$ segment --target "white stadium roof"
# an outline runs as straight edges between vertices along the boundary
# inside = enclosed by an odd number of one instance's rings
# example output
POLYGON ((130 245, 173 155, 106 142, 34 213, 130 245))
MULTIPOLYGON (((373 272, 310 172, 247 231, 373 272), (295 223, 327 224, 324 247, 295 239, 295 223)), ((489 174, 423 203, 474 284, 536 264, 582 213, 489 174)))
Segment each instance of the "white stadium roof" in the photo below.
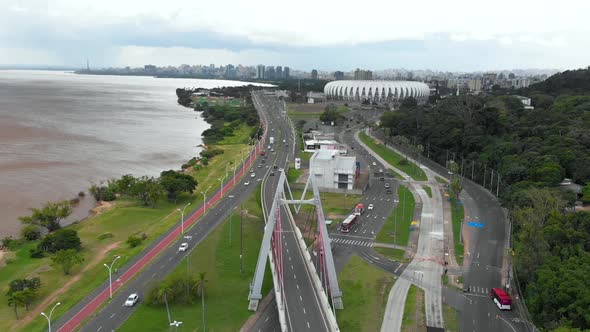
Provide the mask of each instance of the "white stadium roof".
POLYGON ((411 97, 415 98, 418 102, 425 102, 428 98, 430 94, 430 89, 427 84, 411 81, 389 81, 367 80, 339 80, 327 83, 324 88, 324 93, 328 99, 353 100, 360 101, 365 100, 386 102, 390 101, 392 102, 399 101, 406 98, 411 97))

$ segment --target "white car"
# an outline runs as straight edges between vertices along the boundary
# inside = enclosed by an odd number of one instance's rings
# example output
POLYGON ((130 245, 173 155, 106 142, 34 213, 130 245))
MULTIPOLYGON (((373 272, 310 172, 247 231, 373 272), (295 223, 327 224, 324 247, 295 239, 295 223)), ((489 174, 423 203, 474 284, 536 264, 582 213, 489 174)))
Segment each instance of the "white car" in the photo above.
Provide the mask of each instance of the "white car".
POLYGON ((287 140, 283 139, 283 143, 286 143, 286 141, 287 140))
POLYGON ((182 243, 179 248, 178 251, 184 252, 185 251, 188 249, 188 243, 182 243))
POLYGON ((372 210, 374 208, 373 204, 369 204, 368 206, 368 210, 372 210))
POLYGON ((376 162, 372 162, 372 165, 375 166, 377 165, 376 162))
POLYGON ((126 301, 125 300, 124 306, 128 306, 129 307, 134 306, 137 302, 139 297, 137 293, 132 293, 134 294, 130 294, 126 301))
POLYGON ((255 173, 251 173, 250 176, 252 178, 256 177, 256 174, 255 173))
POLYGON ((279 168, 278 170, 279 172, 283 172, 285 170, 283 168, 279 168))
POLYGON ((251 183, 248 181, 247 181, 243 184, 246 186, 247 186, 251 183))

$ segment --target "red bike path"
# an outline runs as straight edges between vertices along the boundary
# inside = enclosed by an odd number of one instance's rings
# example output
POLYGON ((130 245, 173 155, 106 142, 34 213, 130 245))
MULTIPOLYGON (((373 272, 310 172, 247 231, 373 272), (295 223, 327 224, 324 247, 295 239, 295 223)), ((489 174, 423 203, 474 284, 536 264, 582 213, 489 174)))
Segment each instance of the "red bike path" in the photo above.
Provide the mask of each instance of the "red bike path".
MULTIPOLYGON (((112 287, 113 293, 121 288, 155 257, 171 244, 181 234, 181 227, 180 225, 175 229, 166 237, 112 283, 112 287)), ((257 155, 264 144, 266 132, 246 162, 232 180, 227 182, 222 191, 218 191, 215 195, 206 202, 204 208, 200 208, 194 213, 184 222, 186 227, 189 228, 195 223, 197 219, 203 215, 203 210, 216 204, 221 197, 221 192, 228 192, 252 164, 257 157, 257 155)), ((74 331, 77 327, 109 298, 109 288, 107 287, 59 329, 58 332, 67 332, 74 331)))

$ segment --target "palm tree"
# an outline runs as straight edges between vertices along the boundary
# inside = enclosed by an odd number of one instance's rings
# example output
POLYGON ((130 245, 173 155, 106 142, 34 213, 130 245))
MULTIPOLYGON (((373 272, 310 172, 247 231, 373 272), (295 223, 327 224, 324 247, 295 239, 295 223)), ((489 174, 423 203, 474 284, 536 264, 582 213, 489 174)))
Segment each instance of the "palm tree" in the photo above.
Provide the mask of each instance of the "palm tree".
POLYGON ((15 315, 17 320, 19 319, 18 312, 18 306, 23 306, 25 303, 25 299, 23 295, 22 291, 16 291, 8 295, 8 305, 14 308, 15 315))
POLYGON ((197 292, 198 295, 201 296, 202 302, 202 316, 203 326, 203 330, 204 332, 206 327, 205 314, 205 285, 207 281, 205 278, 206 274, 206 272, 200 272, 199 275, 196 285, 195 285, 197 292))

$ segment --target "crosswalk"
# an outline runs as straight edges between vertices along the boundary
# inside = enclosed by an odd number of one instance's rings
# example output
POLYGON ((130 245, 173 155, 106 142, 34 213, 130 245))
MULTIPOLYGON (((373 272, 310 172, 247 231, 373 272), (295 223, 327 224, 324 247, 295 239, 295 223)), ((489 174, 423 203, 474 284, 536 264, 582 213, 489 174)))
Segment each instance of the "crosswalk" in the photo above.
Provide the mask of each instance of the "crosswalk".
POLYGON ((334 237, 330 239, 331 243, 341 244, 359 246, 371 247, 373 245, 373 241, 366 240, 350 239, 344 238, 334 237))
POLYGON ((490 289, 485 287, 475 286, 469 286, 469 293, 474 293, 488 295, 490 294, 490 289))

